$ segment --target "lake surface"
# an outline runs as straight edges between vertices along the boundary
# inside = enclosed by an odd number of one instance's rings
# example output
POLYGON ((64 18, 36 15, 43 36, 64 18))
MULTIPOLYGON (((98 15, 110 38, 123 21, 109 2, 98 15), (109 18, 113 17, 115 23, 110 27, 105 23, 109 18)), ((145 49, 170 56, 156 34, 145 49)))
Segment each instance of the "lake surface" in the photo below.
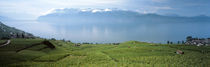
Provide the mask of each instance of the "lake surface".
POLYGON ((188 36, 206 38, 210 37, 210 22, 188 22, 184 23, 178 22, 179 23, 159 22, 157 23, 153 22, 149 23, 145 22, 135 23, 115 23, 99 24, 101 23, 93 24, 82 24, 84 23, 73 24, 66 22, 58 22, 56 23, 52 22, 48 22, 28 21, 4 21, 3 23, 12 27, 23 30, 27 32, 29 32, 35 35, 35 36, 39 36, 45 38, 52 38, 70 40, 73 42, 86 42, 103 43, 118 42, 122 42, 132 40, 147 42, 158 43, 166 43, 167 40, 175 42, 183 40, 188 36))

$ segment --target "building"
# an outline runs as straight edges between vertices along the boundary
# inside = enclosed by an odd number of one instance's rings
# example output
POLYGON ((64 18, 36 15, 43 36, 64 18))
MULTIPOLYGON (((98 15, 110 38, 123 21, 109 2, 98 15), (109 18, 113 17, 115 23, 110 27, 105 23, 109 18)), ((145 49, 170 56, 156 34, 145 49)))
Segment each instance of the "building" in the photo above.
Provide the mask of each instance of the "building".
POLYGON ((186 40, 185 44, 190 45, 204 46, 210 46, 210 38, 193 38, 190 36, 189 35, 186 39, 186 40))

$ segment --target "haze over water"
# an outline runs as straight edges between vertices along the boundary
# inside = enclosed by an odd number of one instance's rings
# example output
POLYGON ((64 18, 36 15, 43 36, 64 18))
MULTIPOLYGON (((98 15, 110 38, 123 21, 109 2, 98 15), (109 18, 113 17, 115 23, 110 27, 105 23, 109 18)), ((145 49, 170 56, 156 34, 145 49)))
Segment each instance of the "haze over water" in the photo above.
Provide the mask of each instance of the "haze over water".
POLYGON ((132 40, 147 42, 160 43, 166 43, 167 40, 175 42, 183 40, 188 36, 199 37, 203 37, 205 38, 210 37, 210 23, 206 22, 200 23, 201 22, 197 22, 189 23, 190 22, 182 23, 174 23, 164 22, 150 23, 142 22, 138 24, 134 24, 130 23, 128 24, 124 23, 116 24, 105 24, 107 25, 101 24, 90 24, 92 25, 78 24, 74 25, 67 23, 61 23, 63 22, 57 23, 47 22, 29 21, 5 21, 7 22, 2 22, 10 26, 15 27, 17 28, 41 37, 48 38, 52 38, 70 40, 73 42, 84 42, 105 43, 120 42, 132 40))
POLYGON ((209 5, 210 1, 206 0, 26 0, 0 0, 0 22, 8 25, 22 30, 44 38, 51 38, 71 40, 73 42, 97 42, 101 43, 112 42, 122 42, 132 40, 147 42, 160 43, 166 43, 167 40, 175 42, 185 40, 186 36, 190 36, 202 38, 206 38, 210 37, 210 12, 209 5), (42 20, 40 21, 24 21, 26 20, 42 20), (12 20, 23 20, 21 21, 11 21, 12 20), (8 19, 9 21, 4 21, 8 19))

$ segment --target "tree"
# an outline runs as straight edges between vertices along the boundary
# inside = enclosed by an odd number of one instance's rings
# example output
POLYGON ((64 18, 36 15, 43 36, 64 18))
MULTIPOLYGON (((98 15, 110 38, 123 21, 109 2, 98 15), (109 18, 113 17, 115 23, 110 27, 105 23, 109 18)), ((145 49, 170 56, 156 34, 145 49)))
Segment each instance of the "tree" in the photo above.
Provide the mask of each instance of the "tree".
POLYGON ((56 39, 55 38, 51 38, 51 40, 55 41, 56 39))
POLYGON ((177 44, 180 44, 180 41, 178 41, 177 44))
POLYGON ((16 34, 16 38, 19 38, 19 34, 17 32, 16 34))
POLYGON ((67 42, 72 42, 69 40, 67 40, 67 42))
POLYGON ((167 41, 167 44, 170 44, 170 41, 167 41))
POLYGON ((22 34, 22 38, 25 38, 25 34, 23 32, 22 34))
POLYGON ((182 44, 186 44, 185 43, 182 39, 182 44))
POLYGON ((187 38, 187 41, 192 41, 192 36, 187 36, 186 40, 187 38))
POLYGON ((63 42, 65 42, 65 39, 62 39, 63 42))
POLYGON ((170 44, 173 44, 173 42, 170 42, 170 44))
POLYGON ((0 38, 3 40, 7 40, 11 38, 7 36, 0 38))

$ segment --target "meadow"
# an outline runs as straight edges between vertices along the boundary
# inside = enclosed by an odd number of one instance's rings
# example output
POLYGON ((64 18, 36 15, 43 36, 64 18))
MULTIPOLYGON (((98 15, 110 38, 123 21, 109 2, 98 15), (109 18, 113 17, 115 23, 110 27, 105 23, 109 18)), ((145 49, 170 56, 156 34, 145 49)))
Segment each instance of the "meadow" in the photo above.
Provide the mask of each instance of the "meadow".
POLYGON ((18 67, 155 67, 206 67, 210 66, 210 47, 206 46, 202 46, 198 47, 199 46, 182 45, 178 45, 174 44, 170 45, 166 44, 160 44, 150 43, 135 41, 129 41, 118 44, 120 45, 106 44, 81 44, 81 46, 75 46, 75 44, 71 42, 67 42, 60 40, 50 40, 50 42, 54 44, 55 47, 56 45, 56 49, 51 49, 47 48, 42 50, 38 50, 41 48, 46 46, 45 45, 41 45, 37 46, 18 52, 15 51, 22 48, 23 48, 32 44, 39 43, 45 40, 43 39, 12 39, 10 44, 6 46, 2 47, 0 47, 0 66, 3 67, 13 66, 18 67), (184 55, 173 53, 177 51, 175 50, 179 50, 184 51, 184 55))

